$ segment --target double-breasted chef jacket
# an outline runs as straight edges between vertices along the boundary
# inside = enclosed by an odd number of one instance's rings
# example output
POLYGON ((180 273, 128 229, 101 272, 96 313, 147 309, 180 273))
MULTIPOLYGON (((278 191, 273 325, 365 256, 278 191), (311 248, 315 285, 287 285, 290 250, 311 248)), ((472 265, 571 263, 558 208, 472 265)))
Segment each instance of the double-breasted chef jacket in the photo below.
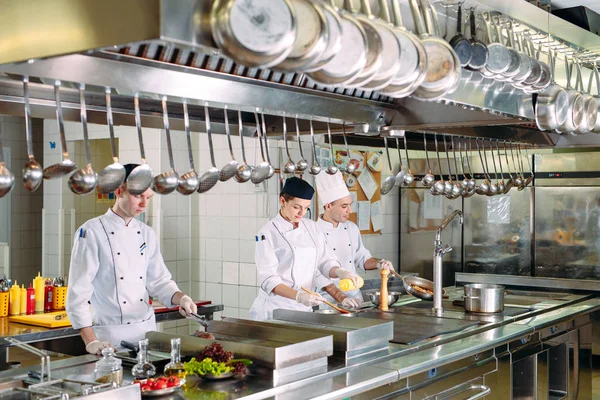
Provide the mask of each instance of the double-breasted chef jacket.
POLYGON ((126 225, 124 219, 110 209, 102 216, 94 218, 83 224, 77 232, 72 251, 70 268, 66 310, 73 327, 77 329, 92 326, 98 339, 119 346, 122 340, 133 342, 143 339, 147 331, 156 330, 156 325, 153 308, 149 303, 149 295, 157 298, 166 305, 175 306, 171 301, 173 295, 179 290, 163 260, 156 235, 150 227, 138 220, 133 219, 126 225))
POLYGON ((298 291, 303 287, 315 290, 317 281, 331 283, 327 278, 331 269, 340 265, 332 251, 326 243, 324 235, 315 222, 308 219, 302 219, 294 230, 294 224, 284 219, 278 212, 277 216, 268 221, 260 230, 256 239, 255 261, 258 272, 258 279, 260 286, 258 295, 253 303, 249 313, 250 319, 261 320, 272 319, 273 310, 279 308, 311 312, 311 308, 299 303, 294 300, 277 295, 271 291, 278 285, 284 284, 298 291))
MULTIPOLYGON (((340 223, 335 228, 331 222, 326 221, 320 216, 317 222, 319 228, 323 231, 327 243, 337 258, 342 268, 354 273, 358 274, 358 268, 365 270, 365 262, 372 257, 370 251, 364 246, 358 226, 351 221, 340 223)), ((355 297, 362 301, 361 291, 357 289, 343 293, 350 297, 355 297)), ((332 279, 331 280, 339 289, 339 279, 332 279)), ((325 287, 326 282, 317 282, 325 287)))

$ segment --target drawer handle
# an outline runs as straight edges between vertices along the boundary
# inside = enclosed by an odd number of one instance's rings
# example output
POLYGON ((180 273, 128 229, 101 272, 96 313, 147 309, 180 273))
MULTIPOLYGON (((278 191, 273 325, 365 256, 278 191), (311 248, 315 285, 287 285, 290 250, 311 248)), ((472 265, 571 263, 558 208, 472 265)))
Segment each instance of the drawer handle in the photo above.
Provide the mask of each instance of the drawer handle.
POLYGON ((479 389, 479 392, 463 400, 476 400, 484 397, 491 393, 491 389, 487 386, 482 384, 471 384, 467 383, 466 385, 461 385, 451 389, 444 393, 439 395, 434 396, 432 399, 438 400, 442 400, 451 398, 465 391, 479 389))

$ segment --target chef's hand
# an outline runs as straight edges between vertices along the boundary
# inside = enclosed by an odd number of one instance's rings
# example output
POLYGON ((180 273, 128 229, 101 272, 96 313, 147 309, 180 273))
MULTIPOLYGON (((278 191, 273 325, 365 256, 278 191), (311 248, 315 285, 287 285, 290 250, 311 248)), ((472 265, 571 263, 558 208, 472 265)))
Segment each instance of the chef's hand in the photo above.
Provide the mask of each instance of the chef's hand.
POLYGON ((189 296, 185 295, 181 297, 179 311, 182 316, 186 317, 190 314, 193 313, 197 313, 197 307, 193 300, 189 297, 189 296))
POLYGON ((346 297, 342 302, 342 306, 346 307, 347 308, 358 308, 360 305, 360 301, 357 299, 353 297, 346 297))
POLYGON ((105 341, 93 340, 86 345, 86 351, 91 354, 98 355, 102 355, 102 350, 105 348, 114 348, 110 342, 105 341))
POLYGON ((352 281, 357 288, 361 286, 361 277, 355 273, 346 270, 341 268, 339 268, 335 270, 335 272, 340 279, 348 279, 352 280, 352 281))
POLYGON ((382 269, 390 271, 390 270, 394 270, 392 263, 390 261, 383 259, 381 259, 377 262, 377 266, 378 270, 382 270, 382 269))
POLYGON ((304 306, 311 307, 316 306, 324 302, 325 299, 321 296, 317 294, 312 294, 298 291, 296 297, 296 301, 301 304, 306 305, 304 306))

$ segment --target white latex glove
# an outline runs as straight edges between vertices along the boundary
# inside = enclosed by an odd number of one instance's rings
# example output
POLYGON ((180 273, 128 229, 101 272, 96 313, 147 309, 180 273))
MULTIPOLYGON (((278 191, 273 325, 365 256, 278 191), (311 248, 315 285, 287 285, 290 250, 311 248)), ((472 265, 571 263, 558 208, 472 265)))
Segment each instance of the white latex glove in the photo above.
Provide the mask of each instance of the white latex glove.
POLYGON ((390 271, 390 270, 394 270, 393 266, 391 262, 384 259, 380 259, 377 263, 377 267, 379 271, 380 270, 384 269, 390 271))
POLYGON ((180 299, 180 304, 179 311, 182 316, 186 317, 191 313, 197 313, 197 307, 193 300, 189 297, 189 296, 185 295, 180 299))
POLYGON ((325 299, 321 296, 317 294, 312 294, 298 291, 296 297, 296 301, 301 304, 306 305, 304 306, 311 307, 316 306, 324 302, 325 299))
POLYGON ((114 348, 110 342, 105 341, 93 340, 86 345, 86 351, 91 354, 97 355, 101 355, 103 353, 101 353, 104 348, 114 348))
POLYGON ((345 297, 347 298, 343 299, 342 304, 345 308, 358 308, 360 305, 361 304, 358 299, 351 297, 345 297))
POLYGON ((361 286, 360 281, 361 280, 360 276, 356 274, 341 268, 338 268, 335 272, 340 279, 344 279, 346 278, 352 280, 354 284, 357 288, 361 286))

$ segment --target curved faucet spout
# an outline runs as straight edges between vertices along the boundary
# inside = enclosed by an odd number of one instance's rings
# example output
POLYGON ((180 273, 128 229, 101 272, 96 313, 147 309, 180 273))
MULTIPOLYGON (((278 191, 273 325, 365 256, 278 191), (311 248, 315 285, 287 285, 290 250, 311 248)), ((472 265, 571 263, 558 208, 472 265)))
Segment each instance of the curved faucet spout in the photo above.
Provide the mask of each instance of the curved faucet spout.
POLYGON ((459 210, 455 210, 438 228, 436 232, 436 241, 440 241, 441 239, 441 233, 452 220, 458 215, 460 217, 459 221, 462 225, 464 220, 463 217, 463 212, 459 210))

